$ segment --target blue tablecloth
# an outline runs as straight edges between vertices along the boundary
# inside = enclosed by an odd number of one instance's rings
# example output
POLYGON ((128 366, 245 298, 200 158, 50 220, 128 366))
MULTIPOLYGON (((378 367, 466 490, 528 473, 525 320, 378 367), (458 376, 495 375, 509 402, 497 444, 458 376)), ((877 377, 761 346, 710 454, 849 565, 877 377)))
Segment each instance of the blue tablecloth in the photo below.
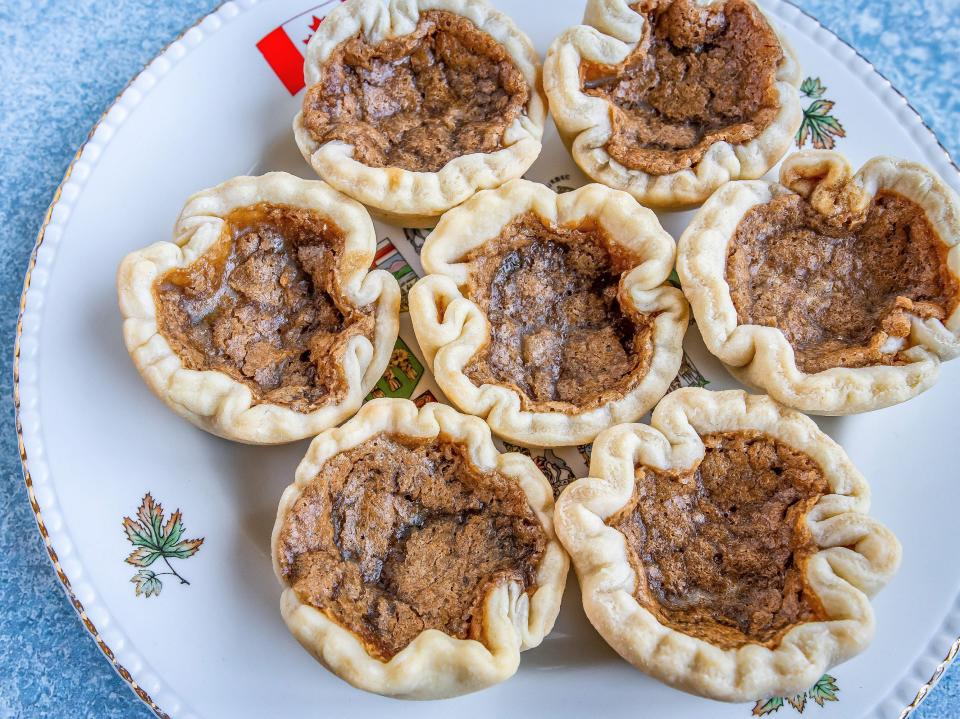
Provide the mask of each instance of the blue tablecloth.
MULTIPOLYGON (((216 5, 218 0, 74 0, 70 1, 4 0, 0 13, 0 251, 6 259, 0 263, 0 331, 3 345, 0 389, 4 397, 12 397, 12 349, 23 273, 45 210, 67 166, 87 132, 131 76, 178 33, 216 5)), ((36 529, 22 480, 11 401, 3 403, 0 494, 0 717, 147 717, 152 715, 117 676, 82 627, 60 587, 36 529)), ((952 153, 960 158, 960 0, 799 0, 799 4, 860 50, 907 96, 952 153)), ((960 716, 960 666, 954 666, 916 714, 919 719, 960 716)))

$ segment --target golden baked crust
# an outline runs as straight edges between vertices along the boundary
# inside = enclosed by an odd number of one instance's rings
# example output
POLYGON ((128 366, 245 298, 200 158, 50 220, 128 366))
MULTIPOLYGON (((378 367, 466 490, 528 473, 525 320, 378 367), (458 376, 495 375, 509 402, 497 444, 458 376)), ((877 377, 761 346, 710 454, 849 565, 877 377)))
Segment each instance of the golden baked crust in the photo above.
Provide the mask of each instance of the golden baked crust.
POLYGON ((588 0, 583 24, 566 30, 550 46, 544 65, 544 85, 555 122, 576 163, 594 180, 630 193, 645 205, 667 209, 696 206, 727 180, 760 177, 776 163, 788 149, 803 117, 796 91, 801 75, 795 53, 750 0, 588 0))
POLYGON ((666 282, 673 265, 673 242, 652 213, 626 194, 595 184, 559 196, 541 184, 516 179, 495 190, 484 191, 446 215, 425 243, 420 257, 428 274, 410 292, 411 317, 418 341, 440 387, 462 411, 484 418, 497 435, 523 446, 564 446, 588 443, 603 429, 621 421, 635 421, 665 393, 679 367, 689 312, 681 292, 666 282))
POLYGON ((431 227, 441 213, 467 199, 479 189, 495 187, 522 175, 540 154, 546 103, 541 90, 539 59, 529 39, 508 18, 480 0, 347 0, 328 15, 308 45, 304 72, 308 89, 303 109, 294 120, 294 135, 302 154, 324 181, 364 204, 381 219, 410 227, 431 227), (392 64, 405 56, 413 59, 399 70, 392 64), (380 66, 391 62, 389 73, 380 66))
POLYGON ((696 215, 678 243, 677 271, 708 349, 741 381, 765 390, 779 402, 809 413, 837 415, 866 411, 902 402, 929 388, 936 380, 941 362, 960 355, 960 247, 960 199, 931 170, 919 164, 883 157, 871 159, 855 175, 843 155, 828 151, 807 151, 788 156, 781 169, 780 184, 761 181, 732 182, 717 191, 696 215), (775 232, 764 231, 763 224, 778 226, 775 232))
MULTIPOLYGON (((722 701, 747 701, 759 696, 790 696, 813 684, 826 669, 861 652, 872 640, 875 620, 869 598, 887 583, 899 566, 901 546, 889 530, 868 515, 870 488, 843 451, 806 416, 778 405, 769 398, 736 391, 716 392, 690 387, 674 391, 656 406, 650 425, 626 424, 603 431, 594 444, 589 477, 572 483, 557 500, 556 531, 575 564, 587 617, 613 648, 636 667, 675 688, 722 701), (657 576, 646 569, 648 561, 668 562, 673 555, 650 553, 639 562, 634 558, 638 538, 622 515, 635 502, 638 472, 652 471, 666 477, 691 476, 708 453, 727 442, 733 452, 745 436, 747 443, 761 438, 778 452, 773 461, 756 447, 747 448, 750 460, 739 469, 728 456, 718 472, 735 474, 794 471, 792 505, 776 497, 776 491, 789 492, 787 479, 778 491, 773 477, 758 477, 756 489, 767 504, 755 506, 756 522, 780 521, 779 510, 788 505, 787 521, 795 521, 789 542, 802 573, 802 588, 789 578, 789 559, 782 564, 784 584, 775 590, 780 598, 781 619, 742 617, 715 600, 705 616, 692 611, 665 613, 643 597, 651 580, 677 578, 676 572, 657 576), (798 590, 807 600, 783 612, 798 590), (718 621, 738 625, 747 633, 718 625, 718 621), (763 494, 763 481, 774 491, 763 494), (763 510, 776 509, 766 519, 763 510)), ((710 570, 692 594, 710 602, 710 586, 736 580, 737 562, 756 565, 760 560, 739 553, 729 564, 720 556, 721 576, 710 570)), ((724 513, 685 525, 683 499, 678 499, 671 531, 708 532, 724 528, 724 513)), ((745 604, 755 600, 748 587, 770 600, 758 577, 748 575, 739 591, 745 604)), ((777 556, 776 525, 767 532, 772 560, 777 556)), ((745 554, 751 544, 733 541, 734 550, 745 554)), ((699 509, 708 515, 714 510, 707 504, 699 509)), ((722 483, 713 496, 722 500, 722 483)))
POLYGON ((318 181, 305 181, 282 172, 256 177, 238 177, 189 198, 174 228, 174 242, 160 242, 127 255, 119 267, 117 283, 127 349, 148 386, 174 411, 205 430, 229 439, 255 444, 274 444, 302 439, 343 421, 357 410, 386 367, 399 330, 399 287, 390 272, 368 271, 375 254, 376 239, 370 217, 360 205, 318 181))
MULTIPOLYGON (((296 472, 296 482, 288 487, 281 498, 272 541, 273 568, 284 589, 280 605, 283 618, 298 641, 331 671, 355 686, 376 693, 403 698, 428 699, 454 696, 485 688, 509 678, 517 670, 522 650, 537 646, 550 631, 558 613, 569 562, 553 531, 553 497, 550 485, 531 459, 518 453, 500 454, 493 444, 488 428, 479 419, 462 415, 444 405, 429 403, 419 410, 409 400, 381 399, 368 402, 356 416, 339 428, 321 433, 313 442, 296 472), (459 477, 468 483, 453 491, 450 502, 469 502, 460 491, 472 482, 489 484, 483 492, 492 492, 494 532, 514 532, 535 551, 525 554, 529 581, 515 574, 501 572, 492 582, 483 585, 468 622, 436 620, 414 636, 409 627, 388 624, 375 632, 351 630, 351 616, 329 605, 319 609, 309 599, 333 601, 321 588, 307 596, 300 593, 306 585, 293 565, 308 543, 313 550, 317 540, 307 523, 323 516, 305 505, 319 496, 315 482, 324 483, 320 495, 341 475, 338 457, 385 437, 416 447, 419 443, 454 443, 459 477), (518 495, 527 505, 521 512, 514 503, 518 495), (290 531, 293 521, 302 531, 290 531), (511 522, 515 530, 506 529, 504 522, 511 522), (377 642, 376 633, 388 633, 377 642), (389 633, 396 629, 398 641, 389 633)), ((372 563, 382 538, 376 535, 365 526, 364 547, 343 564, 358 566, 369 553, 372 563)), ((482 518, 477 505, 457 531, 467 536, 482 518)), ((419 541, 418 526, 415 521, 405 542, 419 541)), ((410 468, 420 461, 407 455, 398 466, 410 468)), ((443 501, 443 497, 432 491, 422 496, 425 501, 443 501)), ((407 503, 418 494, 412 486, 402 496, 407 503)), ((429 515, 423 525, 425 534, 434 530, 429 515)), ((437 575, 435 589, 441 593, 445 578, 437 575)), ((407 566, 407 576, 422 569, 407 566)), ((463 556, 451 563, 462 568, 463 556)), ((382 522, 385 512, 376 510, 382 522)))

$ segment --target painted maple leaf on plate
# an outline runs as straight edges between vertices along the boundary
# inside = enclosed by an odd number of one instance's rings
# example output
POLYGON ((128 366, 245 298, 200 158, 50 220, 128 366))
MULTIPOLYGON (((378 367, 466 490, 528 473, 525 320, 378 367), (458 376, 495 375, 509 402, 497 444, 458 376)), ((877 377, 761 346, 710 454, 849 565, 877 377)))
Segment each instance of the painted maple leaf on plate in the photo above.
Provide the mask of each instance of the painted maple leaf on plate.
POLYGON ((803 96, 813 100, 803 112, 803 119, 796 135, 796 144, 799 149, 809 142, 817 149, 833 149, 836 144, 836 139, 846 137, 846 132, 841 123, 831 114, 836 102, 822 98, 827 89, 818 78, 807 77, 802 83, 799 92, 803 96))
POLYGON ((766 700, 762 700, 757 702, 752 711, 752 715, 757 716, 765 716, 774 713, 784 706, 784 699, 781 697, 772 697, 766 700))
POLYGON ((826 87, 822 85, 819 77, 816 78, 808 77, 802 83, 800 87, 800 93, 806 97, 815 98, 820 98, 826 93, 826 87))
POLYGON ((135 595, 148 597, 159 595, 162 589, 162 581, 158 578, 165 575, 177 577, 182 585, 190 583, 173 568, 170 559, 186 559, 193 556, 204 542, 204 538, 194 539, 184 539, 185 530, 180 510, 175 510, 165 522, 163 507, 153 499, 152 494, 148 493, 144 496, 135 518, 124 517, 123 525, 127 538, 135 548, 124 561, 140 568, 131 581, 135 586, 135 595), (161 559, 169 571, 157 572, 147 568, 161 559))
POLYGON ((814 702, 822 708, 826 702, 835 702, 839 700, 838 694, 839 690, 835 677, 825 673, 811 688, 804 692, 791 697, 774 697, 757 701, 752 710, 752 716, 767 716, 777 712, 785 706, 790 706, 797 712, 802 714, 808 706, 808 699, 814 702))
POLYGON ((815 702, 822 707, 826 701, 838 701, 837 693, 839 689, 836 683, 836 679, 828 674, 824 674, 812 688, 807 691, 807 697, 815 702))
POLYGON ((140 569, 137 573, 130 581, 136 585, 135 592, 137 596, 142 594, 146 597, 159 595, 162 589, 162 582, 157 577, 156 573, 148 569, 140 569))

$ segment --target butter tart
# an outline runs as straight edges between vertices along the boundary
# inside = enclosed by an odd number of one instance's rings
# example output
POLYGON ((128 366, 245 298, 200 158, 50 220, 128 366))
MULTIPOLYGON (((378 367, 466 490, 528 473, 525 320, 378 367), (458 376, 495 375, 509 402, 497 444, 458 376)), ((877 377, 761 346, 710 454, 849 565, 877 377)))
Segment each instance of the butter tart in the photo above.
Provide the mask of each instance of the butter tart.
POLYGON ((668 209, 697 206, 728 180, 761 177, 786 153, 803 118, 797 92, 801 76, 795 53, 751 0, 588 0, 583 25, 568 29, 552 43, 544 63, 544 84, 553 117, 577 164, 594 180, 630 193, 646 206, 668 209))
POLYGON ((556 529, 578 572, 585 612, 596 629, 614 649, 637 668, 678 689, 719 700, 740 702, 766 696, 791 696, 808 688, 830 667, 860 653, 873 639, 874 615, 869 599, 887 583, 899 566, 901 547, 892 533, 869 515, 869 486, 839 445, 822 433, 811 419, 762 396, 688 388, 669 393, 654 410, 650 425, 624 424, 602 432, 593 446, 589 477, 571 484, 557 500, 556 529))
POLYGON ((537 646, 553 627, 559 608, 570 561, 552 531, 553 496, 550 484, 528 456, 498 453, 484 422, 433 402, 419 409, 409 400, 380 399, 369 402, 342 427, 319 434, 296 471, 296 480, 282 495, 272 540, 273 567, 283 587, 281 614, 297 640, 330 670, 356 687, 388 696, 421 699, 450 697, 485 688, 511 677, 518 668, 521 651, 537 646))
POLYGON ((688 322, 688 308, 681 292, 667 283, 674 263, 675 244, 652 213, 627 194, 596 184, 558 195, 542 184, 517 179, 495 190, 486 190, 445 215, 425 243, 420 257, 428 274, 410 290, 410 313, 418 341, 441 389, 462 411, 484 418, 497 435, 522 446, 570 446, 591 442, 599 431, 619 422, 637 420, 665 394, 681 363, 683 338, 688 322))
POLYGON ((539 58, 529 39, 509 19, 482 0, 347 0, 328 15, 308 44, 304 70, 307 89, 302 108, 294 121, 295 139, 303 155, 322 179, 365 205, 379 218, 408 227, 432 227, 441 213, 463 202, 480 189, 495 187, 522 175, 539 155, 547 105, 541 89, 539 58))
POLYGON ((902 402, 931 387, 937 378, 941 362, 960 355, 960 199, 932 170, 911 162, 884 157, 872 158, 855 175, 842 155, 829 151, 808 151, 789 156, 782 165, 779 184, 765 181, 735 181, 718 190, 696 215, 679 241, 677 270, 708 349, 742 382, 765 390, 779 402, 809 413, 837 415, 866 411, 902 402))
POLYGON ((369 269, 375 256, 376 239, 371 218, 361 205, 319 181, 306 181, 284 173, 272 173, 259 177, 238 177, 190 197, 175 226, 173 242, 159 242, 129 254, 120 265, 117 283, 126 347, 146 383, 170 408, 202 429, 226 438, 253 444, 272 444, 298 440, 340 423, 355 412, 386 368, 398 334, 400 290, 391 273, 369 269))

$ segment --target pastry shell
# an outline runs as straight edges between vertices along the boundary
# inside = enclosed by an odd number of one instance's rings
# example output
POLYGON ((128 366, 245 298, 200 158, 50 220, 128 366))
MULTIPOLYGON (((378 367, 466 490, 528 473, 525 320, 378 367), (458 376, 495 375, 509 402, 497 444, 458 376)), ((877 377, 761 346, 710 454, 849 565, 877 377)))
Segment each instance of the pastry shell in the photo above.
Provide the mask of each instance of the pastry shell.
MULTIPOLYGON (((801 79, 800 68, 795 52, 770 23, 783 49, 784 56, 777 69, 776 84, 780 106, 776 117, 758 136, 745 143, 714 142, 701 159, 689 168, 662 175, 655 175, 627 167, 612 158, 605 147, 613 132, 609 104, 605 99, 582 93, 580 67, 582 61, 606 65, 618 65, 635 49, 643 36, 645 17, 632 9, 630 0, 587 0, 583 25, 571 27, 553 41, 544 62, 544 86, 554 120, 577 165, 593 180, 630 193, 645 206, 661 209, 681 209, 699 205, 715 190, 729 180, 759 178, 774 166, 787 151, 802 120, 802 112, 797 92, 801 79)), ((694 0, 704 7, 713 4, 715 0, 694 0)))
POLYGON ((558 614, 570 562, 553 530, 553 494, 549 483, 530 458, 518 453, 498 453, 487 426, 477 418, 466 416, 445 405, 430 402, 419 409, 410 400, 382 398, 367 403, 350 421, 315 438, 297 469, 295 483, 284 489, 271 542, 274 570, 284 588, 281 600, 281 615, 296 639, 322 664, 355 687, 387 696, 414 699, 435 699, 456 696, 488 687, 512 677, 519 665, 521 651, 538 646, 552 628, 558 614), (548 540, 537 568, 536 589, 530 596, 514 582, 501 584, 489 592, 483 603, 483 641, 456 638, 436 629, 426 629, 387 662, 371 655, 357 635, 335 622, 324 612, 301 601, 294 590, 285 584, 278 558, 278 541, 284 520, 305 488, 311 483, 327 460, 383 432, 425 439, 440 438, 465 444, 470 461, 481 471, 496 471, 516 480, 540 522, 548 540))
POLYGON ((719 392, 687 387, 671 393, 655 408, 650 425, 628 423, 603 432, 594 443, 589 477, 571 484, 557 500, 556 531, 572 558, 580 582, 585 612, 596 629, 619 654, 639 669, 678 689, 723 701, 747 701, 766 696, 791 696, 813 685, 826 669, 857 654, 872 641, 875 616, 869 598, 886 584, 899 567, 901 545, 888 529, 869 516, 870 488, 840 446, 820 431, 814 422, 800 413, 779 406, 772 399, 735 390, 719 392), (820 467, 833 492, 822 496, 807 514, 807 525, 819 550, 806 561, 804 581, 816 592, 829 619, 793 626, 774 649, 751 643, 736 649, 724 649, 666 626, 633 598, 637 576, 628 558, 624 535, 604 522, 630 502, 635 487, 635 467, 641 464, 665 470, 683 470, 696 466, 705 455, 701 434, 750 429, 763 432, 810 456, 820 467))
POLYGON ((144 381, 172 410, 200 428, 225 438, 251 444, 278 444, 306 438, 343 421, 356 412, 386 368, 398 334, 400 289, 393 275, 381 270, 368 271, 375 256, 376 238, 370 217, 361 205, 319 181, 306 181, 280 171, 257 177, 240 176, 191 196, 187 201, 174 228, 173 242, 158 242, 128 255, 120 265, 117 281, 125 344, 144 381), (345 244, 337 265, 342 295, 357 307, 374 304, 374 341, 362 336, 349 337, 335 361, 341 362, 347 387, 342 400, 305 414, 277 404, 257 403, 249 387, 218 370, 188 370, 158 329, 156 300, 153 291, 155 281, 171 269, 189 266, 219 239, 228 212, 260 203, 286 204, 315 211, 329 218, 342 232, 345 244))
POLYGON ((637 420, 666 393, 679 368, 682 356, 682 342, 688 323, 688 306, 680 290, 666 283, 673 267, 675 246, 672 237, 662 229, 654 213, 636 203, 628 194, 595 184, 558 195, 542 184, 516 179, 495 190, 483 191, 461 206, 445 214, 422 248, 421 259, 428 274, 413 287, 409 296, 410 312, 417 339, 440 387, 461 411, 484 418, 496 435, 518 445, 535 447, 570 446, 591 442, 600 431, 616 423, 637 420), (521 396, 515 389, 497 383, 478 386, 463 372, 475 354, 491 340, 490 324, 482 308, 461 293, 470 271, 464 256, 496 237, 511 220, 530 211, 554 225, 576 225, 590 219, 599 223, 614 244, 643 259, 620 279, 619 301, 642 313, 658 313, 653 321, 653 351, 650 367, 639 383, 622 397, 582 411, 572 405, 552 411, 523 410, 521 396))
POLYGON ((816 210, 826 215, 865 209, 880 190, 892 191, 919 205, 941 240, 950 247, 945 260, 949 271, 960 281, 960 199, 934 172, 921 164, 885 157, 871 158, 855 175, 846 159, 838 152, 813 150, 791 154, 781 166, 779 183, 760 181, 731 182, 716 192, 695 216, 678 242, 677 271, 707 347, 738 380, 767 392, 780 403, 812 414, 841 415, 862 412, 897 404, 918 395, 936 382, 941 362, 960 355, 960 306, 944 320, 911 318, 910 347, 901 353, 909 362, 899 365, 877 365, 855 368, 835 367, 813 374, 805 374, 796 365, 793 349, 779 328, 740 324, 725 275, 727 248, 742 218, 750 209, 785 193, 796 193, 807 199, 816 210))
POLYGON ((410 171, 397 167, 371 167, 353 159, 353 146, 340 141, 318 144, 303 125, 302 112, 298 113, 293 124, 295 139, 303 156, 321 178, 340 191, 364 204, 380 220, 406 227, 432 227, 443 212, 465 201, 479 190, 498 186, 523 174, 539 156, 546 113, 546 102, 541 85, 540 59, 530 40, 509 18, 481 0, 347 0, 328 15, 307 46, 304 73, 308 89, 320 80, 320 69, 340 44, 360 34, 373 44, 414 32, 421 13, 430 10, 441 10, 463 16, 505 48, 529 86, 530 94, 525 113, 506 128, 500 150, 490 153, 471 153, 454 158, 437 172, 410 171))

